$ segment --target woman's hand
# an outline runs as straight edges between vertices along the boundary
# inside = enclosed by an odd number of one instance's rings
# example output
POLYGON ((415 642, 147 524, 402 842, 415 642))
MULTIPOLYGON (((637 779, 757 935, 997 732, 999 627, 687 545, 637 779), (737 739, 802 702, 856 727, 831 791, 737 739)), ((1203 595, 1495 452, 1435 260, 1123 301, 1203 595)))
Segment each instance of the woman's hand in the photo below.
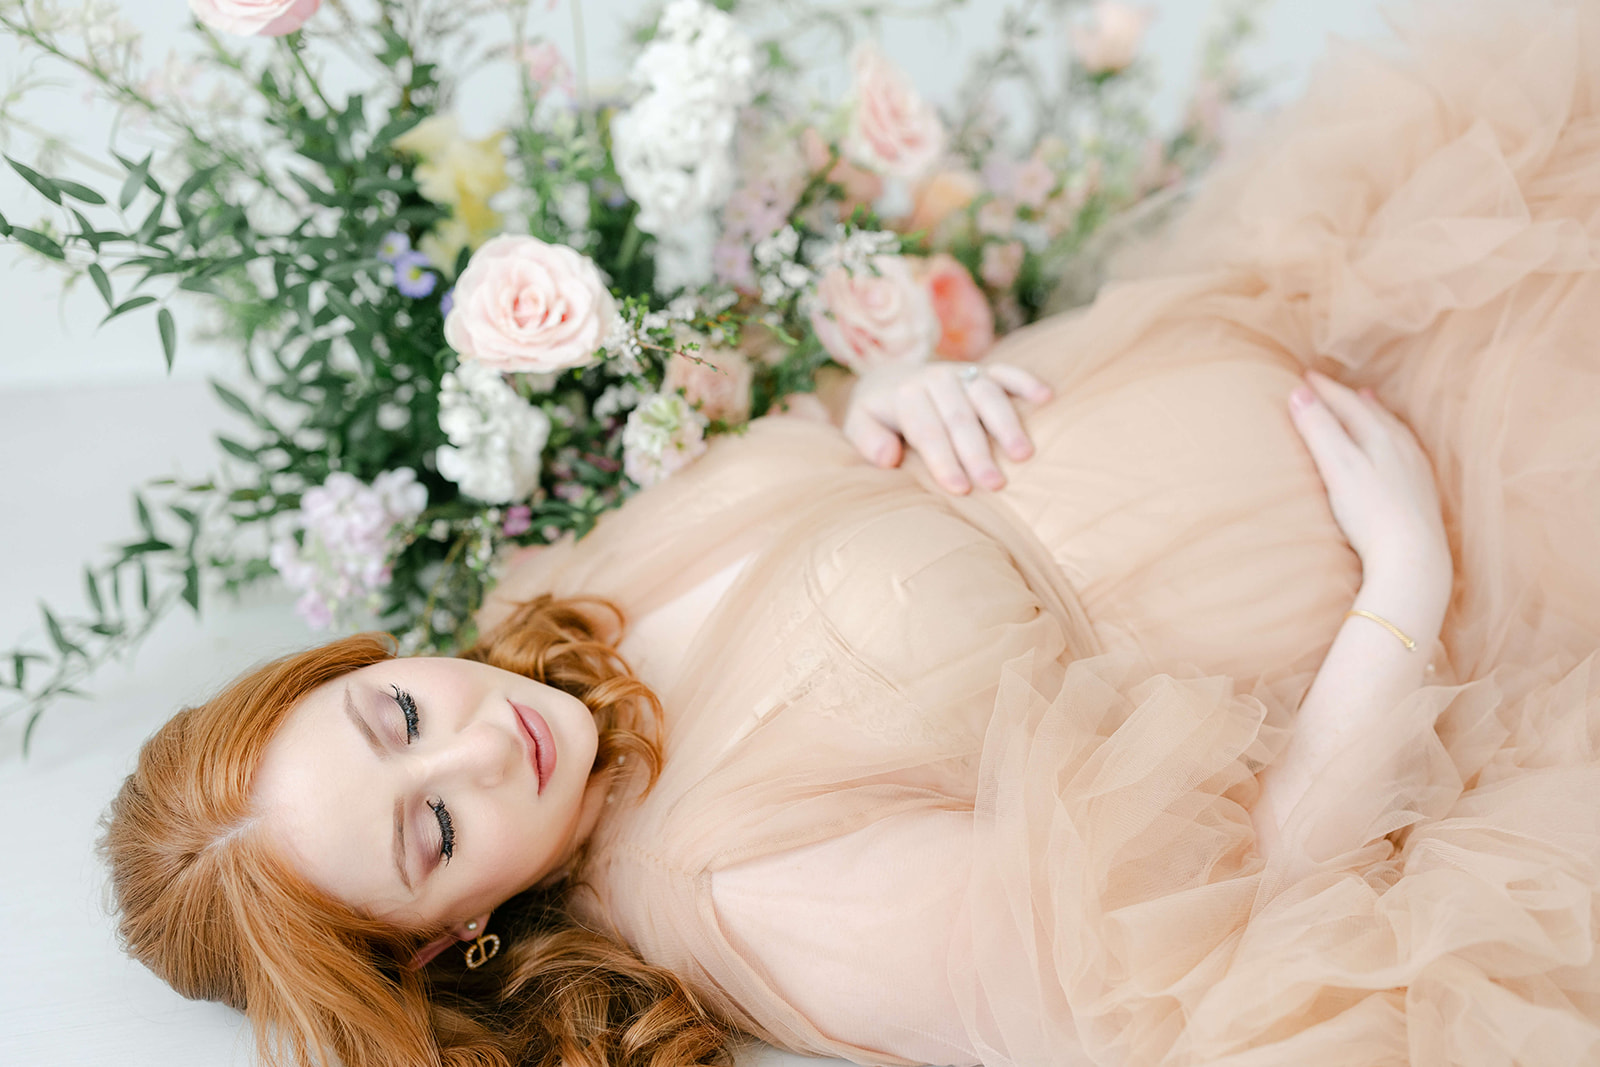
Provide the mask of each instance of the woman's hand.
POLYGON ((1453 572, 1437 486, 1430 461, 1405 423, 1381 405, 1368 388, 1357 392, 1314 371, 1306 374, 1310 386, 1302 385, 1290 396, 1291 420, 1305 442, 1325 484, 1334 518, 1363 563, 1364 581, 1373 578, 1448 593, 1453 572))
POLYGON ((1053 390, 1027 371, 1005 364, 938 362, 923 365, 878 367, 863 374, 854 387, 843 423, 843 433, 870 462, 885 468, 900 464, 906 444, 920 452, 935 480, 955 494, 965 494, 975 484, 994 490, 1006 483, 991 453, 990 438, 998 442, 1012 461, 1022 461, 1033 455, 1033 446, 1020 423, 1013 396, 1040 404, 1050 399, 1053 390))

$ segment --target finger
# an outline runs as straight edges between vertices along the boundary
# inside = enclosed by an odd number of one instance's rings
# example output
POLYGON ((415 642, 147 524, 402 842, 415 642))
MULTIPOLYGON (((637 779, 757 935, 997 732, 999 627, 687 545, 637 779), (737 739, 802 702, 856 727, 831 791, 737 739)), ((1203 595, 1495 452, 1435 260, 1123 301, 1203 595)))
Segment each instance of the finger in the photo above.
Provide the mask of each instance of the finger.
POLYGON ((951 442, 945 422, 924 387, 905 387, 899 397, 898 407, 902 432, 906 441, 921 454, 936 480, 953 492, 960 494, 968 491, 970 486, 951 442))
POLYGON ((845 436, 868 461, 879 467, 895 467, 903 457, 902 441, 898 434, 860 407, 853 405, 846 417, 843 429, 845 436))
POLYGON ((986 376, 999 383, 1008 393, 1036 403, 1043 403, 1051 399, 1055 393, 1050 386, 1026 370, 1008 364, 998 363, 982 364, 986 376))
POLYGON ((964 385, 971 402, 988 433, 999 442, 1011 459, 1019 462, 1030 457, 1034 451, 1031 441, 1022 426, 1012 398, 998 382, 984 376, 964 385))
POLYGON ((1342 484, 1352 470, 1366 457, 1330 408, 1321 402, 1318 394, 1308 386, 1301 386, 1291 393, 1289 405, 1292 421, 1305 442, 1324 483, 1331 489, 1342 484))
POLYGON ((928 382, 928 394, 948 430, 949 438, 964 469, 971 481, 995 491, 1004 485, 1005 479, 995 462, 991 449, 989 433, 979 418, 965 385, 952 375, 934 375, 928 382))
POLYGON ((1355 443, 1365 452, 1370 454, 1373 449, 1379 447, 1387 436, 1387 428, 1373 409, 1373 404, 1365 401, 1347 386, 1315 371, 1307 371, 1306 379, 1322 402, 1339 420, 1355 443))

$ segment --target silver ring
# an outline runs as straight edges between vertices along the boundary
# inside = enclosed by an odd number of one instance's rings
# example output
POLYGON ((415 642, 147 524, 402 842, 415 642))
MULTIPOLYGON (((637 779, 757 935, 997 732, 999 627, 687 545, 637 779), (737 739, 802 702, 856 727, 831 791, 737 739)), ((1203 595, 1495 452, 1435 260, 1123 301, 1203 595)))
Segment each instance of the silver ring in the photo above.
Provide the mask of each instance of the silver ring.
POLYGON ((957 372, 958 378, 963 384, 969 384, 975 381, 982 376, 982 370, 979 366, 969 364, 963 367, 957 372))

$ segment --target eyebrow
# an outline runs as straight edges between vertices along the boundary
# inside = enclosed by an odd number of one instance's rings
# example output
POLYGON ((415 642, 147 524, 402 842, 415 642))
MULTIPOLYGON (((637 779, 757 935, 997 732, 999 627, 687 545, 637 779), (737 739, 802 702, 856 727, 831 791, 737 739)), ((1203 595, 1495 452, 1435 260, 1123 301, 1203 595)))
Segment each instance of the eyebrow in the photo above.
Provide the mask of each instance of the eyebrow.
MULTIPOLYGON (((402 798, 397 798, 394 808, 394 830, 392 851, 395 868, 401 882, 408 891, 414 891, 406 867, 404 802, 402 798)), ((351 684, 347 683, 344 692, 344 710, 347 716, 357 728, 378 758, 387 760, 388 754, 381 741, 355 707, 351 684)))

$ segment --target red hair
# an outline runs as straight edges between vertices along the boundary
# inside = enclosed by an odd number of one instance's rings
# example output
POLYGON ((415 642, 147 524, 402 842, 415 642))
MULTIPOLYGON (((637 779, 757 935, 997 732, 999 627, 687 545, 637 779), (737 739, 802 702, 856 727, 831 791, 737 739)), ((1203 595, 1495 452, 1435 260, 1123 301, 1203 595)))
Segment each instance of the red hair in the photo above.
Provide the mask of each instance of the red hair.
MULTIPOLYGON (((212 700, 174 715, 147 743, 107 813, 101 851, 108 862, 125 949, 186 997, 223 1001, 247 1013, 255 1027, 258 1049, 266 1062, 310 1065, 334 1058, 346 1067, 389 1067, 396 1064, 484 1065, 539 1064, 672 1066, 726 1062, 733 1031, 709 1014, 676 975, 644 963, 629 948, 577 924, 563 905, 572 884, 523 894, 495 911, 505 948, 490 965, 471 972, 446 960, 414 973, 403 963, 441 930, 403 931, 362 916, 317 890, 290 868, 258 832, 251 785, 265 749, 283 720, 306 695, 326 682, 397 654, 388 635, 361 634, 274 661, 235 680, 212 700)), ((588 598, 558 600, 546 595, 528 602, 463 656, 519 673, 576 695, 592 710, 600 730, 597 770, 626 755, 647 792, 660 770, 661 705, 614 650, 624 620, 613 604, 588 598)))

